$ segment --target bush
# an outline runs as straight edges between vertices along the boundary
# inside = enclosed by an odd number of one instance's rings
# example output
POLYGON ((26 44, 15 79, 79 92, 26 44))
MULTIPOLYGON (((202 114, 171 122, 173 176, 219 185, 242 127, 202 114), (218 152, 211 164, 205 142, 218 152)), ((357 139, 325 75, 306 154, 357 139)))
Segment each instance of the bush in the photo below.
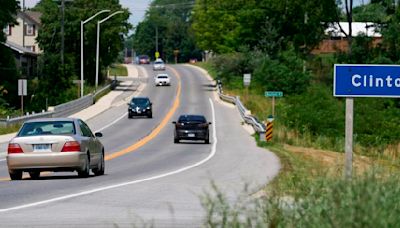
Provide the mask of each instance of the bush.
POLYGON ((389 144, 393 144, 397 143, 400 137, 400 130, 398 126, 400 125, 400 109, 396 107, 395 100, 391 99, 377 98, 357 98, 354 103, 354 132, 356 135, 356 139, 363 145, 368 147, 371 146, 379 146, 383 147, 389 144))
POLYGON ((282 108, 282 120, 286 126, 292 129, 297 129, 302 134, 310 133, 315 136, 326 136, 335 138, 344 136, 344 129, 345 121, 344 106, 343 102, 338 102, 338 100, 332 96, 332 90, 325 86, 319 85, 314 85, 309 88, 307 92, 299 95, 288 96, 285 100, 285 104, 282 108))
POLYGON ((340 179, 334 179, 324 176, 319 178, 315 181, 311 182, 309 188, 298 197, 292 197, 283 195, 277 190, 265 197, 249 201, 248 197, 239 197, 237 201, 232 203, 219 191, 215 194, 207 194, 203 201, 203 206, 206 211, 205 227, 397 227, 400 222, 400 218, 398 215, 400 211, 400 192, 399 177, 393 174, 385 177, 372 173, 361 177, 355 178, 351 181, 340 179))
POLYGON ((293 50, 289 50, 281 53, 277 59, 272 59, 268 57, 264 57, 262 62, 259 67, 255 69, 254 76, 254 80, 256 84, 261 85, 261 91, 282 91, 286 94, 297 94, 301 93, 305 91, 309 85, 311 77, 310 77, 309 73, 303 71, 304 64, 302 59, 297 56, 293 50))

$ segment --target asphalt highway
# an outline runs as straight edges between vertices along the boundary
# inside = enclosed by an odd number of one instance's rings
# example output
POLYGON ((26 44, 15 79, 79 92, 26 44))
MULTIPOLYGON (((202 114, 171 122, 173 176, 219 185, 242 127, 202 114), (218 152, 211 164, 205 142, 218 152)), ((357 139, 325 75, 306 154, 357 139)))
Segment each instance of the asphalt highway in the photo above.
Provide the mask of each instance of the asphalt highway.
POLYGON ((155 87, 152 78, 154 74, 150 66, 140 67, 141 74, 147 73, 148 79, 145 87, 140 91, 125 88, 124 95, 117 99, 114 106, 87 121, 92 130, 104 133, 101 140, 105 147, 106 155, 106 175, 96 177, 78 178, 76 173, 44 173, 39 180, 31 180, 28 176, 21 181, 9 181, 6 162, 0 160, 0 227, 146 227, 151 225, 155 227, 202 227, 205 212, 199 199, 207 192, 212 192, 211 183, 213 182, 233 201, 248 184, 253 193, 263 187, 279 172, 280 165, 277 157, 269 151, 257 147, 254 140, 242 125, 239 113, 233 105, 225 104, 217 99, 212 87, 214 83, 195 67, 184 65, 169 65, 166 70, 172 78, 171 86, 155 87), (181 114, 204 114, 211 123, 210 144, 188 141, 177 144, 173 144, 173 126, 171 122, 181 114), (153 118, 139 117, 128 120, 126 98, 132 96, 148 96, 153 104, 153 118))

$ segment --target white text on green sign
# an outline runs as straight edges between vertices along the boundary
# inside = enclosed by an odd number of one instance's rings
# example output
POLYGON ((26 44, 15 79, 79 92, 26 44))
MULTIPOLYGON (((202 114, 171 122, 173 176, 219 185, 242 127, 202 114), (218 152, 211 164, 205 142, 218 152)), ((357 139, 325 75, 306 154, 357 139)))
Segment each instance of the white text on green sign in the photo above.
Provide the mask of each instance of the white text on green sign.
POLYGON ((281 91, 266 91, 265 94, 266 97, 283 97, 283 92, 281 91))

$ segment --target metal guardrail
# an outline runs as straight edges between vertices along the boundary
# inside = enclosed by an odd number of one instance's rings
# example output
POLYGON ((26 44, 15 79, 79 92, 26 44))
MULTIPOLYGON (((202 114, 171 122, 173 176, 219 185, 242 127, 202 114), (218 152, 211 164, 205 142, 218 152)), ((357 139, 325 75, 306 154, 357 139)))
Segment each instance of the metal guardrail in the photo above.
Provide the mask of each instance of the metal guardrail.
POLYGON ((27 114, 27 115, 16 117, 4 119, 0 119, 0 126, 5 127, 16 124, 21 124, 26 121, 32 119, 38 118, 57 117, 66 117, 75 113, 92 105, 94 102, 95 97, 99 94, 103 92, 107 89, 113 86, 113 82, 99 90, 94 94, 89 94, 81 98, 65 103, 55 106, 49 111, 38 113, 27 114))
POLYGON ((250 112, 242 103, 239 96, 235 97, 223 94, 222 87, 220 84, 217 84, 217 91, 219 96, 221 100, 234 104, 235 104, 238 109, 240 114, 245 122, 248 124, 252 125, 253 129, 258 133, 263 134, 265 134, 266 130, 264 124, 263 124, 256 119, 258 118, 256 118, 250 114, 250 112))

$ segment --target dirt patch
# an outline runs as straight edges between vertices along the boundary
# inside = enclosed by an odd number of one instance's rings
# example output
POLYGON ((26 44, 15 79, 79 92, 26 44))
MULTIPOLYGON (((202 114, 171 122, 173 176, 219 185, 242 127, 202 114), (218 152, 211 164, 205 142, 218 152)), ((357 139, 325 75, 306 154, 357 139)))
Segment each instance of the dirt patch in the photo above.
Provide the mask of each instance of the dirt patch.
MULTIPOLYGON (((345 154, 343 153, 332 151, 324 150, 309 148, 293 146, 285 144, 284 149, 293 153, 301 154, 304 158, 308 159, 312 159, 317 162, 321 164, 322 167, 326 168, 328 172, 333 172, 339 175, 342 175, 343 168, 344 166, 345 154)), ((371 158, 363 156, 353 154, 353 168, 356 173, 359 174, 363 173, 371 168, 373 161, 371 158)))

